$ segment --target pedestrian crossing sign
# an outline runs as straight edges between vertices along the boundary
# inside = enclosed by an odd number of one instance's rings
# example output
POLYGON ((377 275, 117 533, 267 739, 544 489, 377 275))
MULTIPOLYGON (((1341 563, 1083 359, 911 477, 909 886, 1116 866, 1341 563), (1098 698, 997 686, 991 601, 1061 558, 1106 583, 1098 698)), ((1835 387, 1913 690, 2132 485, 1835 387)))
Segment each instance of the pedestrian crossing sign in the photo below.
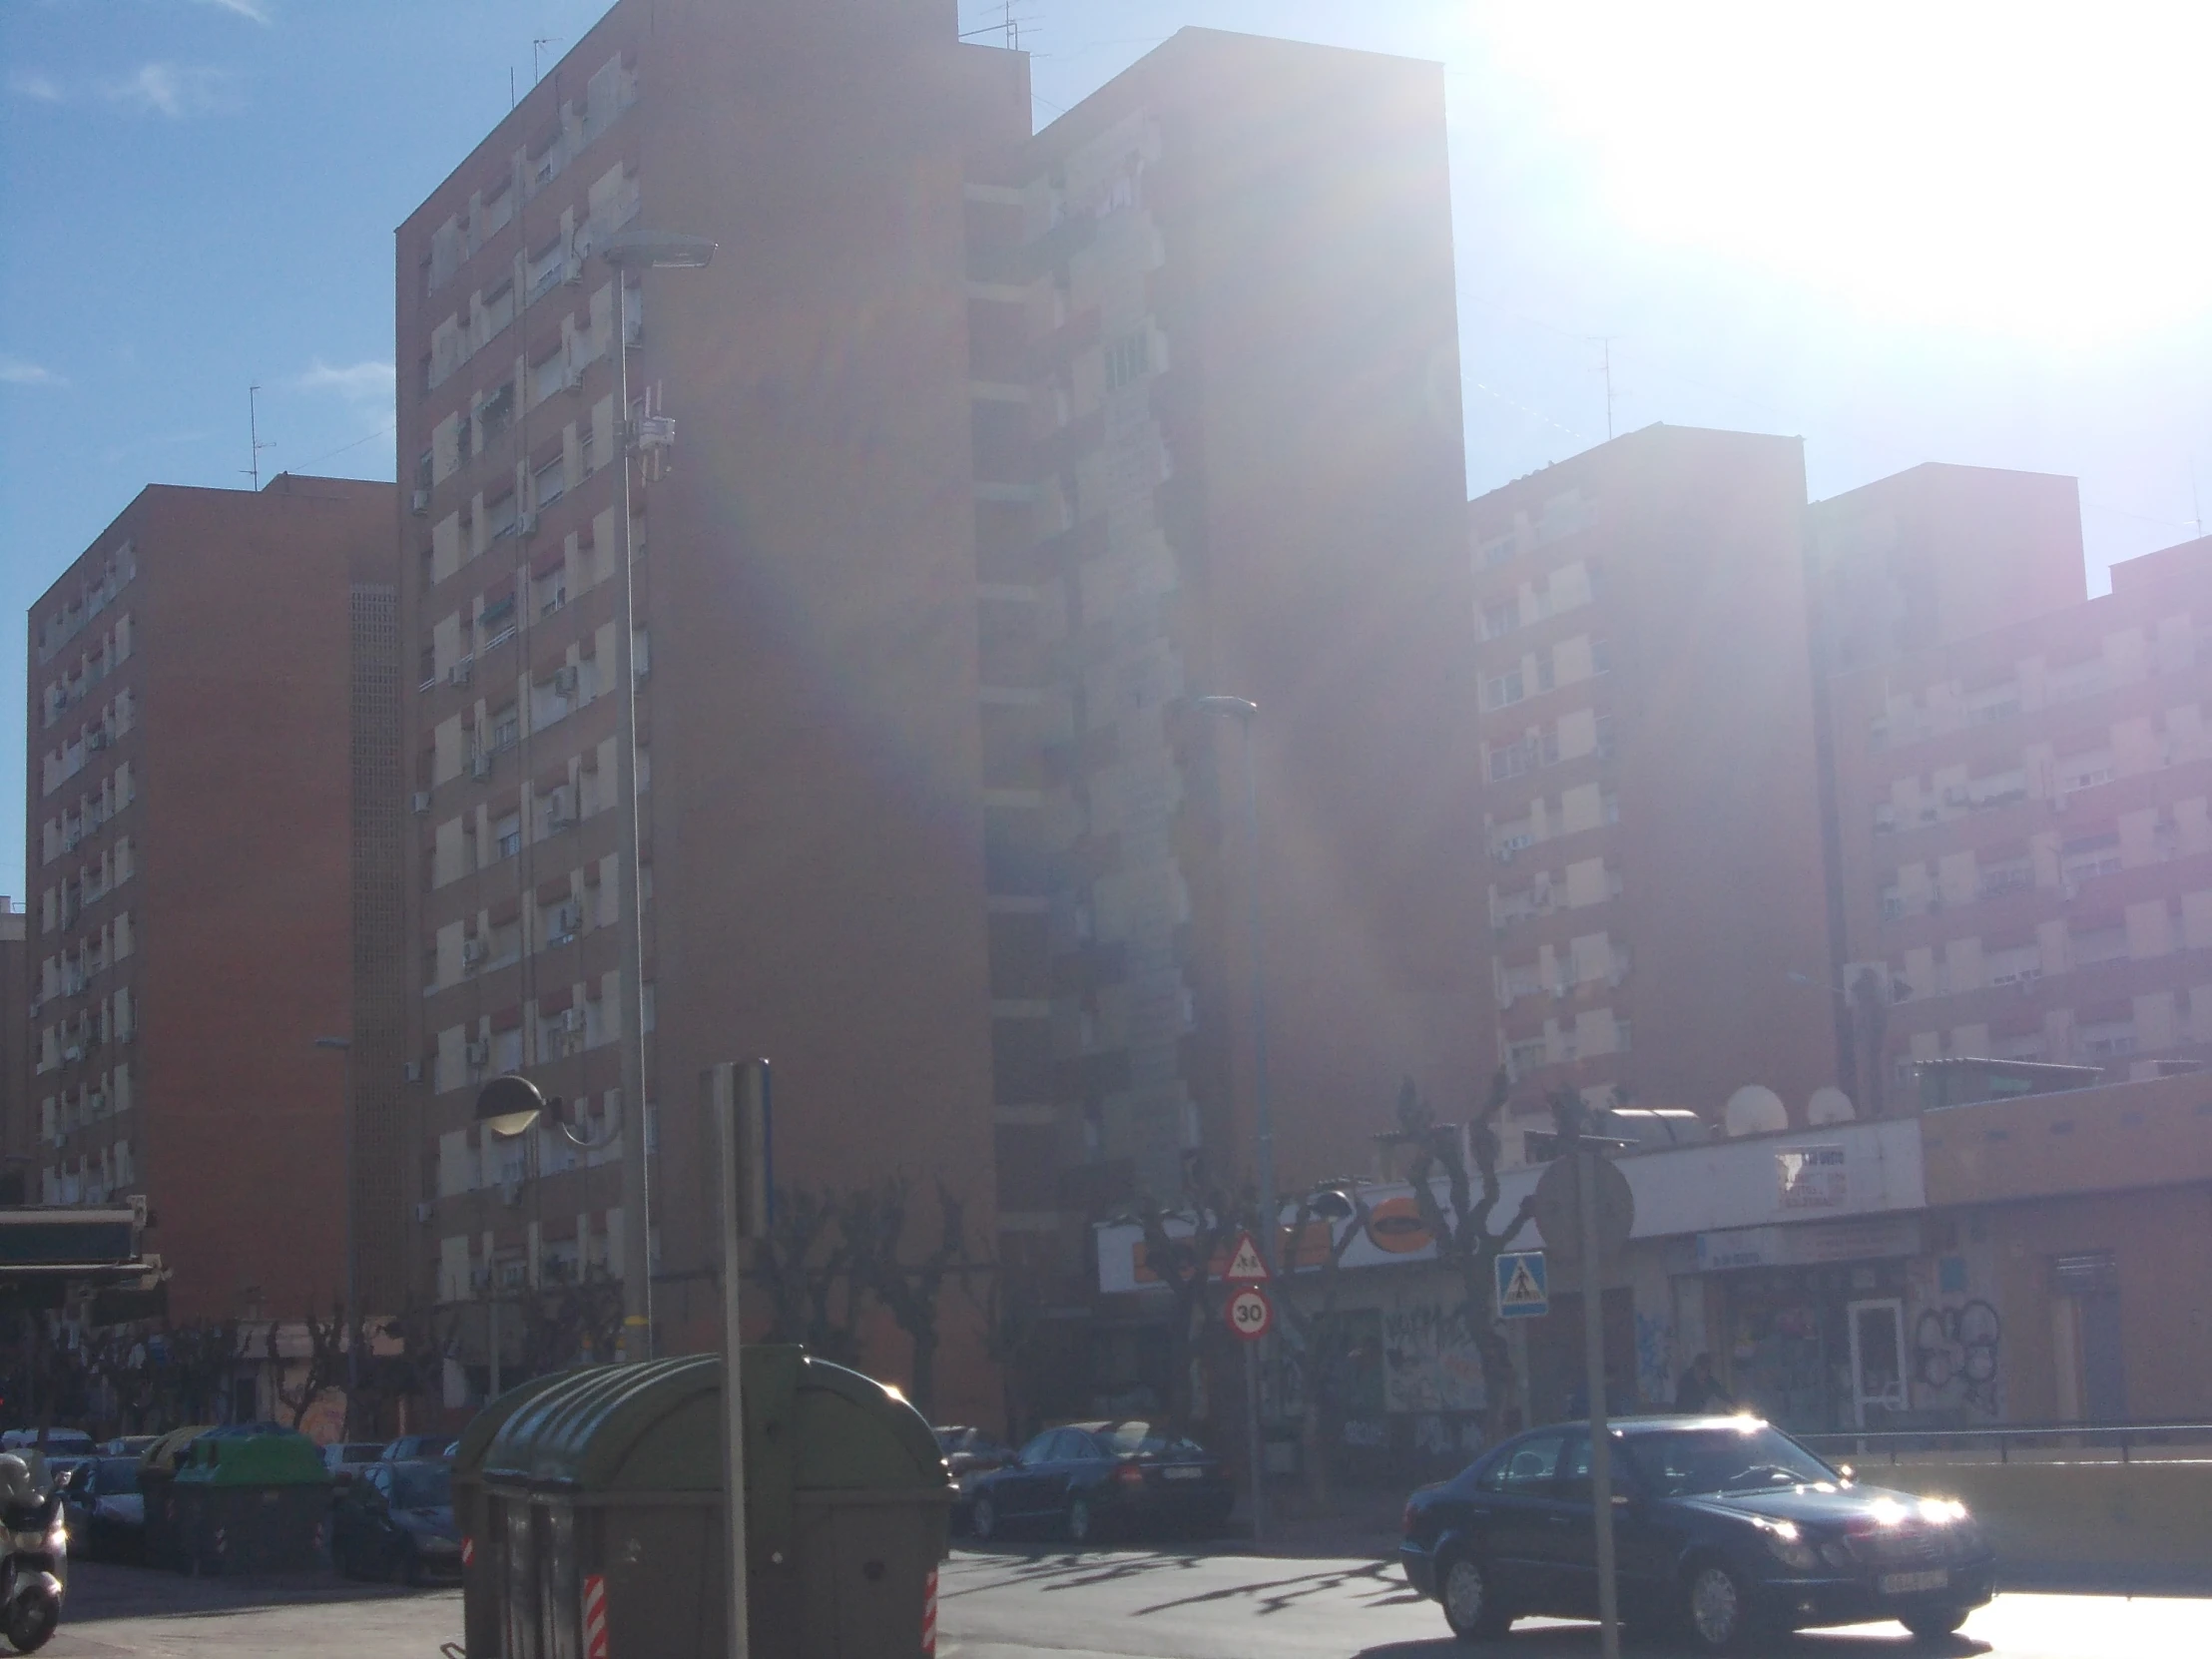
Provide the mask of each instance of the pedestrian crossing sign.
POLYGON ((1541 1317, 1549 1313, 1545 1257, 1541 1251, 1504 1254, 1495 1260, 1495 1280, 1499 1317, 1505 1319, 1541 1317))

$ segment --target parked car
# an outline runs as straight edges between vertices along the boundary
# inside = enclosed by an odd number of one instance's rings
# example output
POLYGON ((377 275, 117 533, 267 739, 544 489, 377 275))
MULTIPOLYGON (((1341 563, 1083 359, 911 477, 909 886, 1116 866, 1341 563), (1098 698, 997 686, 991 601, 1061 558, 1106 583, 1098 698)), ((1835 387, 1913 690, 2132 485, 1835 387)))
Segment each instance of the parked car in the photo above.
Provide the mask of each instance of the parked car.
POLYGON ((1013 1450, 977 1428, 969 1426, 937 1426, 932 1431, 958 1491, 951 1516, 955 1529, 967 1524, 975 1487, 982 1475, 1011 1461, 1014 1455, 1013 1450))
POLYGON ((100 1559, 135 1561, 143 1559, 145 1535, 145 1505, 140 1483, 141 1462, 137 1456, 111 1454, 83 1460, 73 1468, 65 1488, 64 1507, 73 1552, 100 1559))
POLYGON ((1221 1530, 1235 1498, 1220 1461, 1192 1440, 1144 1420, 1080 1422, 1046 1430, 1029 1441, 1009 1463, 977 1476, 969 1502, 972 1531, 979 1540, 990 1540, 1014 1529, 1052 1529, 1080 1544, 1114 1533, 1178 1530, 1201 1536, 1221 1530))
POLYGON ((407 1462, 447 1458, 459 1442, 449 1434, 418 1434, 400 1435, 384 1445, 377 1460, 389 1462, 407 1462))
POLYGON ((98 1448, 104 1455, 140 1457, 162 1437, 155 1434, 137 1434, 112 1437, 98 1448))
POLYGON ((334 1442, 321 1448, 324 1465, 339 1486, 349 1483, 364 1465, 383 1460, 384 1445, 379 1442, 334 1442))
MULTIPOLYGON (((48 1458, 92 1455, 97 1449, 91 1435, 81 1428, 51 1427, 44 1431, 43 1449, 48 1458)), ((17 1428, 0 1433, 0 1449, 20 1452, 41 1447, 41 1430, 34 1428, 17 1428)))
POLYGON ((451 1504, 452 1467, 440 1460, 377 1461, 364 1466, 332 1506, 329 1547, 336 1571, 347 1577, 373 1577, 411 1584, 461 1577, 460 1539, 451 1504))
MULTIPOLYGON (((1924 1639, 1947 1635, 1992 1595, 1992 1554, 1962 1504, 1865 1486, 1766 1422, 1746 1417, 1627 1418, 1611 1426, 1617 1579, 1623 1618, 1648 1628, 1670 1628, 1701 1653, 1759 1652, 1763 1638, 1784 1630, 1895 1619, 1924 1639)), ((1450 1481, 1414 1492, 1405 1508, 1400 1560, 1413 1587, 1440 1602, 1452 1631, 1464 1640, 1499 1636, 1521 1614, 1594 1617, 1597 1601, 1588 1426, 1567 1422, 1527 1432, 1496 1447, 1450 1481)))

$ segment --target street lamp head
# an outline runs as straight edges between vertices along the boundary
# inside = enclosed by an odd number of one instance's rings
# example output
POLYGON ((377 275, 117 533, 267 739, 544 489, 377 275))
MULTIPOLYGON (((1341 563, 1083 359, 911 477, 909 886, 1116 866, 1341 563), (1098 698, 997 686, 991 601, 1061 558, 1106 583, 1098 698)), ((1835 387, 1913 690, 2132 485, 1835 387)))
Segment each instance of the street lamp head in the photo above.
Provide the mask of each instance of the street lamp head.
POLYGON ((1229 717, 1242 721, 1249 721, 1259 713, 1259 704, 1246 698, 1223 695, 1209 695, 1194 699, 1193 706, 1199 713, 1229 717))
POLYGON ((627 270, 662 269, 702 269, 710 264, 718 245, 709 239, 673 233, 626 229, 588 243, 585 251, 615 267, 627 270))
POLYGON ((526 1133, 543 1115, 557 1115, 558 1103, 548 1101, 539 1089, 525 1077, 511 1073, 496 1077, 483 1087, 476 1099, 474 1115, 476 1121, 496 1136, 510 1138, 526 1133))
POLYGON ((1348 1220, 1357 1214, 1358 1206, 1350 1191, 1342 1186, 1328 1186, 1317 1190, 1309 1197, 1308 1206, 1315 1217, 1332 1222, 1348 1220))

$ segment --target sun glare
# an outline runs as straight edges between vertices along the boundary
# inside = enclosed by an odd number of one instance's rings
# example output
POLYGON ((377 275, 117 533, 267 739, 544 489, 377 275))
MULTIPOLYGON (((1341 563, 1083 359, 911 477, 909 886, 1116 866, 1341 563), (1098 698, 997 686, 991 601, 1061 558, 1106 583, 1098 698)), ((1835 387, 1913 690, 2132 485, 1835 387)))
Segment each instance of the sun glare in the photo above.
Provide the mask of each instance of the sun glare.
POLYGON ((1471 16, 1468 45, 1538 91, 1564 133, 1592 162, 1611 214, 1636 237, 1762 268, 1884 319, 2089 342, 2138 334, 2212 307, 2212 216, 2204 211, 2212 148, 2204 124, 2203 67, 2212 57, 2212 6, 2200 0, 1985 4, 1940 0, 1675 0, 1671 3, 1546 0, 1543 5, 1486 4, 1471 16))

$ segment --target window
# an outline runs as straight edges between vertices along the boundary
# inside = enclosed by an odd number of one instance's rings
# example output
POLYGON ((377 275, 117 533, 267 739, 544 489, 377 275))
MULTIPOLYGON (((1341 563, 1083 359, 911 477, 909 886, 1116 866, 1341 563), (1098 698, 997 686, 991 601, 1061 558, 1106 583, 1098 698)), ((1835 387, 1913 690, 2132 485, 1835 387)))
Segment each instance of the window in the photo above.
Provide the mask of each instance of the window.
POLYGON ((1505 599, 1485 606, 1481 615, 1481 634, 1484 639, 1494 639, 1517 630, 1519 625, 1518 604, 1517 599, 1505 599))
POLYGON ((1525 743, 1515 743, 1489 751, 1489 778, 1491 782, 1500 782, 1532 772, 1536 767, 1536 753, 1533 747, 1525 743))
POLYGON ((519 712, 515 704, 508 704, 492 716, 491 748, 494 753, 514 748, 519 742, 519 712))
POLYGON ((1503 1494, 1533 1496, 1547 1493, 1551 1483, 1558 1474, 1565 1438, 1564 1433, 1539 1433, 1506 1447, 1481 1477, 1479 1483, 1482 1489, 1503 1494))
POLYGON ((1979 894, 1985 899, 2031 888, 2034 883, 2032 860, 2024 855, 1983 866, 1979 878, 1979 894))
POLYGON ((1149 369, 1149 335, 1145 330, 1139 330, 1108 344, 1105 350, 1105 378, 1108 391, 1122 389, 1144 375, 1149 369))
POLYGON ((2042 969, 2039 945, 2030 942, 1988 949, 1983 957, 1987 982, 1993 986, 2029 983, 2041 977, 2042 969))
POLYGON ((559 456, 536 472, 533 480, 535 500, 541 509, 557 501, 565 491, 566 479, 565 461, 559 456))
POLYGON ((1549 692, 1554 689, 1555 681, 1553 654, 1548 649, 1537 655, 1537 688, 1540 693, 1549 692))
POLYGON ((508 814, 497 821, 494 831, 499 856, 503 858, 518 855, 521 845, 521 837, 519 814, 508 814))
POLYGON ((1591 644, 1592 674, 1603 675, 1610 673, 1610 641, 1603 639, 1594 639, 1591 644))
POLYGON ((1517 667, 1506 673, 1485 680, 1484 693, 1485 708, 1496 709, 1511 706, 1523 700, 1525 695, 1521 670, 1517 667))
POLYGON ((2078 882, 2099 876, 2119 872, 2123 867, 2117 830, 2094 835, 2076 838, 2063 843, 2060 850, 2061 878, 2068 882, 2078 882))

